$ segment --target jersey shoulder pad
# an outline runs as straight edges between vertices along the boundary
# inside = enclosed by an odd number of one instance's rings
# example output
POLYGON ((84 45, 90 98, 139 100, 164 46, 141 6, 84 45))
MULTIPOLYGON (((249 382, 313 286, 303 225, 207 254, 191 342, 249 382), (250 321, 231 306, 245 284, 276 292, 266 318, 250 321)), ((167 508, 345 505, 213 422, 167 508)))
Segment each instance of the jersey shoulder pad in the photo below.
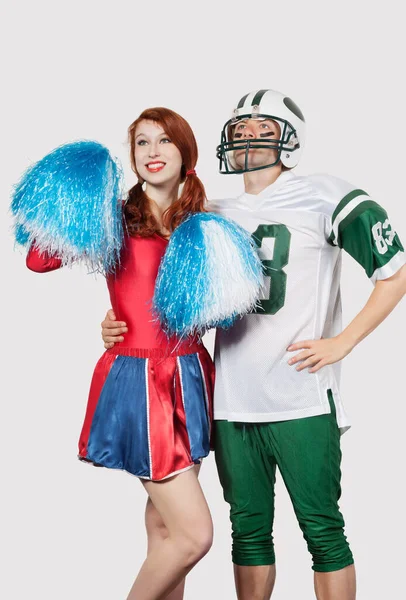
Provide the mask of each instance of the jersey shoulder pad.
POLYGON ((350 183, 346 181, 328 174, 314 174, 307 177, 313 191, 323 203, 324 210, 327 215, 331 217, 338 206, 342 201, 358 195, 367 195, 366 192, 350 183))

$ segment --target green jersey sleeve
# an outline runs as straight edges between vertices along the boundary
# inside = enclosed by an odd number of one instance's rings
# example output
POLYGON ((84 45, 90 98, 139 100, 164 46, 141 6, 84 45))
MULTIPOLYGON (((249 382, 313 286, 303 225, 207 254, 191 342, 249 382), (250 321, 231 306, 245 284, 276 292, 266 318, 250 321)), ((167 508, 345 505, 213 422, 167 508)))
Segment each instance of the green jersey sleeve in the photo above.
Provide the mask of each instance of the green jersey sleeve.
POLYGON ((328 240, 330 244, 335 245, 343 249, 355 259, 364 269, 366 273, 374 284, 376 280, 389 278, 406 262, 404 249, 396 232, 391 223, 385 210, 377 203, 370 198, 367 193, 359 189, 354 189, 339 201, 332 215, 331 222, 331 230, 328 240))

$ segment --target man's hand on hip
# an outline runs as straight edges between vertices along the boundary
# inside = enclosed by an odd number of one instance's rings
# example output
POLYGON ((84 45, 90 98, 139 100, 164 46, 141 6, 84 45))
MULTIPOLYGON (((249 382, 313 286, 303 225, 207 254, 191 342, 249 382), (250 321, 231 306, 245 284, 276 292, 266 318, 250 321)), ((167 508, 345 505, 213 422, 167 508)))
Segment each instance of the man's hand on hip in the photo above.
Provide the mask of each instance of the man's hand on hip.
POLYGON ((112 348, 115 344, 115 343, 124 341, 123 333, 127 333, 128 329, 125 322, 117 321, 114 313, 112 309, 107 311, 105 318, 101 323, 102 331, 102 338, 104 343, 104 347, 108 349, 112 348))

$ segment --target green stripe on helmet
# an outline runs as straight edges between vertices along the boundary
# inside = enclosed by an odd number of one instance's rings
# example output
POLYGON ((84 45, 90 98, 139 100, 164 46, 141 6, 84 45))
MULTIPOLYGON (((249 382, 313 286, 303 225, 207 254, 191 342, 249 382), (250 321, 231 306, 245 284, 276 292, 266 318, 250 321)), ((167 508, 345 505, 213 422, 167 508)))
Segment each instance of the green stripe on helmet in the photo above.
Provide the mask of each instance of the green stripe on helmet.
POLYGON ((247 94, 241 98, 239 102, 237 107, 238 109, 242 108, 249 94, 247 94))
POLYGON ((262 90, 259 90, 255 95, 253 99, 251 104, 252 106, 257 105, 259 105, 261 100, 264 95, 268 90, 266 89, 262 90))

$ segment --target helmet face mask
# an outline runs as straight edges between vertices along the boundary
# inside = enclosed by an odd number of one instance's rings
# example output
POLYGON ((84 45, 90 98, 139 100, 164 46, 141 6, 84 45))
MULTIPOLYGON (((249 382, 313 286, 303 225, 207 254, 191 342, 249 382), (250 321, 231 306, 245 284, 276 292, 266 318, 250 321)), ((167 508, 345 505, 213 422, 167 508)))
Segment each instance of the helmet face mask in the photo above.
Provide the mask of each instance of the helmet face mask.
POLYGON ((298 162, 304 137, 304 118, 299 108, 288 98, 281 93, 270 90, 262 90, 245 95, 240 101, 231 119, 227 121, 222 130, 220 143, 217 147, 217 157, 220 163, 220 174, 237 174, 269 168, 281 163, 288 168, 294 167, 298 162), (236 139, 235 129, 238 123, 250 120, 270 120, 279 128, 278 137, 270 137, 271 133, 264 133, 257 137, 241 137, 236 139), (256 104, 252 104, 255 100, 256 104))
POLYGON ((290 124, 272 115, 258 114, 254 116, 251 114, 247 114, 229 120, 224 126, 221 135, 221 142, 217 149, 217 157, 220 161, 220 172, 227 174, 235 174, 264 169, 277 165, 280 161, 282 151, 292 151, 299 145, 295 131, 290 124), (280 136, 272 139, 267 138, 265 134, 259 138, 244 138, 236 139, 234 133, 235 128, 239 122, 248 120, 250 119, 267 120, 271 120, 277 124, 280 131, 280 136), (277 150, 275 157, 271 162, 261 161, 253 167, 250 158, 250 152, 255 150, 277 150), (242 161, 240 156, 237 162, 236 157, 237 151, 241 156, 241 151, 244 151, 244 160, 242 161))

